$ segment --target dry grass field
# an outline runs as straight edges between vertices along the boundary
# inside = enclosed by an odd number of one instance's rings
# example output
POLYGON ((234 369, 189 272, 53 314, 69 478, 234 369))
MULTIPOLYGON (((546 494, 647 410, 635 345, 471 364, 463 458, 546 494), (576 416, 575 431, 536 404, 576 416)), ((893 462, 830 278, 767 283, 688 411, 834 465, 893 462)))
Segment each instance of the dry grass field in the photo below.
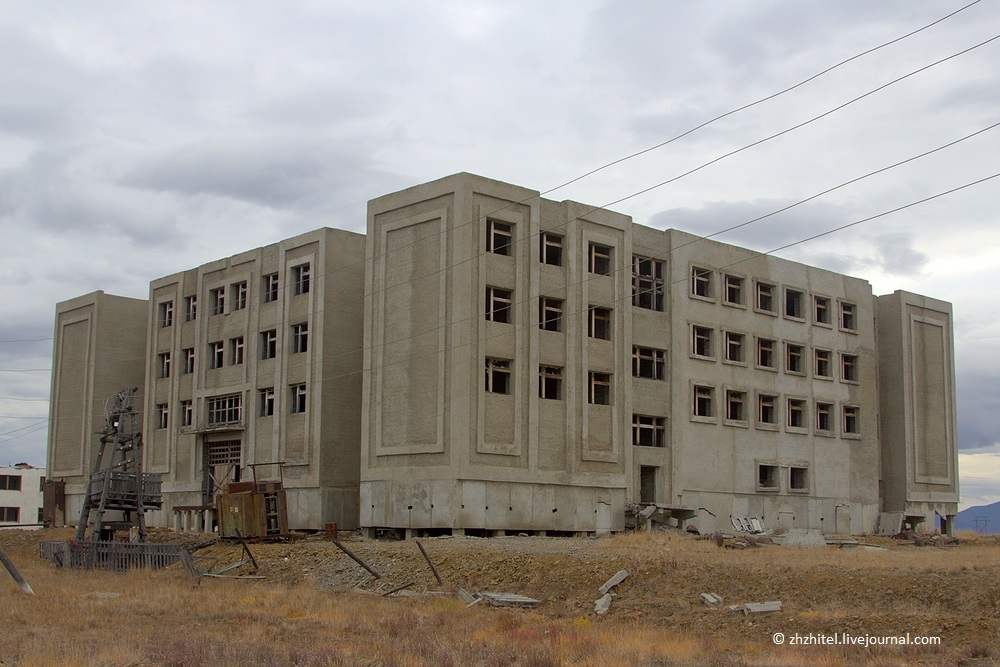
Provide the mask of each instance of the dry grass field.
MULTIPOLYGON (((838 548, 803 550, 772 546, 736 551, 679 533, 636 533, 601 539, 515 537, 484 539, 461 537, 422 540, 445 582, 439 586, 413 542, 350 540, 344 544, 385 577, 379 582, 329 543, 313 537, 290 544, 252 545, 262 579, 204 578, 197 587, 181 567, 116 574, 104 572, 60 570, 38 557, 37 539, 67 539, 67 531, 0 531, 0 542, 36 592, 25 596, 3 571, 0 580, 0 665, 509 665, 818 665, 1000 665, 1000 540, 965 535, 958 546, 920 548, 880 539, 887 551, 838 548), (793 636, 834 635, 940 637, 940 644, 929 646, 793 646, 788 643, 793 636), (542 602, 535 609, 493 608, 482 602, 469 608, 452 594, 457 588, 525 594, 542 602), (727 605, 782 600, 781 612, 753 615, 708 607, 698 598, 701 591, 719 594, 727 605), (629 571, 606 617, 593 614, 599 586, 621 568, 629 571), (381 594, 407 582, 415 595, 381 594), (788 639, 778 647, 771 638, 780 631, 788 639)), ((215 558, 216 567, 241 560, 240 547, 220 543, 197 553, 215 558)), ((250 574, 248 565, 228 574, 250 574)))

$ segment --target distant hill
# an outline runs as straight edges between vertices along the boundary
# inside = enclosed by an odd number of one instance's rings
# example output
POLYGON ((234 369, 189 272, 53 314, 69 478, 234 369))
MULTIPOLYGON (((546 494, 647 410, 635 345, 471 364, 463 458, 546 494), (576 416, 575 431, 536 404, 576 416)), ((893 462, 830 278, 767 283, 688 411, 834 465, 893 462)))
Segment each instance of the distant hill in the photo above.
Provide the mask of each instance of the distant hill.
POLYGON ((988 533, 1000 533, 1000 501, 989 505, 971 507, 959 512, 955 520, 954 529, 988 533), (975 518, 986 518, 986 524, 984 528, 982 520, 977 526, 975 518))

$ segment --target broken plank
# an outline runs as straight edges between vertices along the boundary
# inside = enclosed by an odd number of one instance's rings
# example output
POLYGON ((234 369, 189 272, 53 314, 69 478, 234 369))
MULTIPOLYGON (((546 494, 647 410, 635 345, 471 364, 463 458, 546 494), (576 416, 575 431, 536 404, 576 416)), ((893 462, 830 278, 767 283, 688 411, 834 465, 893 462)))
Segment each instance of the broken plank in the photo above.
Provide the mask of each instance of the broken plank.
POLYGON ((769 602, 755 603, 747 603, 743 606, 743 610, 746 615, 761 613, 767 613, 781 611, 783 606, 781 601, 767 601, 769 602))
POLYGON ((371 574, 378 579, 382 579, 383 576, 369 566, 337 540, 334 539, 330 541, 347 555, 371 574))
POLYGON ((245 559, 235 563, 231 564, 221 568, 215 572, 209 573, 215 575, 220 575, 226 572, 237 569, 242 566, 250 563, 249 559, 245 559))
POLYGON ((408 582, 408 583, 395 587, 383 593, 382 592, 382 596, 388 596, 394 593, 401 591, 414 585, 416 582, 408 582))
POLYGON ((435 577, 439 585, 443 585, 443 581, 421 542, 419 540, 415 540, 416 544, 426 561, 435 577))
POLYGON ((20 588, 22 592, 28 595, 35 595, 32 589, 19 572, 2 547, 0 547, 0 560, 20 588))
POLYGON ((495 606, 516 606, 533 607, 539 605, 540 601, 532 598, 515 594, 498 592, 481 591, 477 593, 480 598, 495 606))

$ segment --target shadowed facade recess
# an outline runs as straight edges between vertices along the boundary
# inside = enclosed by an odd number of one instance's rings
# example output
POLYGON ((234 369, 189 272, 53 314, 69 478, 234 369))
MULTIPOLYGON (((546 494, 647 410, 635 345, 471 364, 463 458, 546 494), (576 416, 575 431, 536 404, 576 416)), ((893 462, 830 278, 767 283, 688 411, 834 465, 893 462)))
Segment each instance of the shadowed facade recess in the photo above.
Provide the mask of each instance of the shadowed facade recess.
POLYGON ((693 520, 703 531, 730 526, 730 517, 760 516, 767 525, 856 534, 875 532, 882 513, 949 530, 958 501, 952 308, 949 303, 903 291, 876 297, 867 281, 686 234, 636 225, 626 215, 570 201, 548 201, 533 190, 463 173, 370 200, 366 236, 326 228, 152 282, 148 303, 96 293, 57 305, 49 459, 51 476, 66 478, 69 517, 92 443, 76 412, 93 416, 103 398, 130 382, 144 388, 147 469, 164 473, 164 508, 150 523, 169 526, 172 507, 211 505, 213 487, 248 475, 248 465, 284 460, 290 528, 317 529, 332 521, 345 528, 448 532, 513 531, 595 532, 623 530, 627 504, 654 504, 679 523, 693 520), (62 359, 76 354, 88 362, 80 373, 67 372, 62 359))

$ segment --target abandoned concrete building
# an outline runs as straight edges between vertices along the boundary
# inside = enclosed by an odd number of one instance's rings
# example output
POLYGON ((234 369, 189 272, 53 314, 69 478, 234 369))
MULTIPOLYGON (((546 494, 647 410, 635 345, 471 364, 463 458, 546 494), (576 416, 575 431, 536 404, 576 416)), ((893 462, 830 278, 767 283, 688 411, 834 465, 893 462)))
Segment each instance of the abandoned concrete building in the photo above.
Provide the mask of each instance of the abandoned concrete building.
POLYGON ((882 515, 949 531, 958 500, 952 313, 949 303, 902 291, 876 297, 867 281, 686 234, 636 225, 626 215, 570 201, 549 201, 533 190, 463 173, 373 199, 368 206, 367 236, 325 228, 151 282, 148 302, 94 293, 57 305, 48 469, 66 481, 67 518, 83 491, 94 421, 103 418, 101 400, 129 383, 143 388, 146 470, 162 473, 164 508, 151 517, 151 525, 178 525, 178 516, 194 509, 208 528, 214 492, 225 482, 243 479, 258 465, 282 461, 291 529, 317 529, 332 521, 345 528, 491 533, 499 531, 594 532, 623 530, 629 504, 657 505, 659 516, 707 530, 731 528, 731 517, 760 517, 765 524, 853 534, 874 533, 882 515))

